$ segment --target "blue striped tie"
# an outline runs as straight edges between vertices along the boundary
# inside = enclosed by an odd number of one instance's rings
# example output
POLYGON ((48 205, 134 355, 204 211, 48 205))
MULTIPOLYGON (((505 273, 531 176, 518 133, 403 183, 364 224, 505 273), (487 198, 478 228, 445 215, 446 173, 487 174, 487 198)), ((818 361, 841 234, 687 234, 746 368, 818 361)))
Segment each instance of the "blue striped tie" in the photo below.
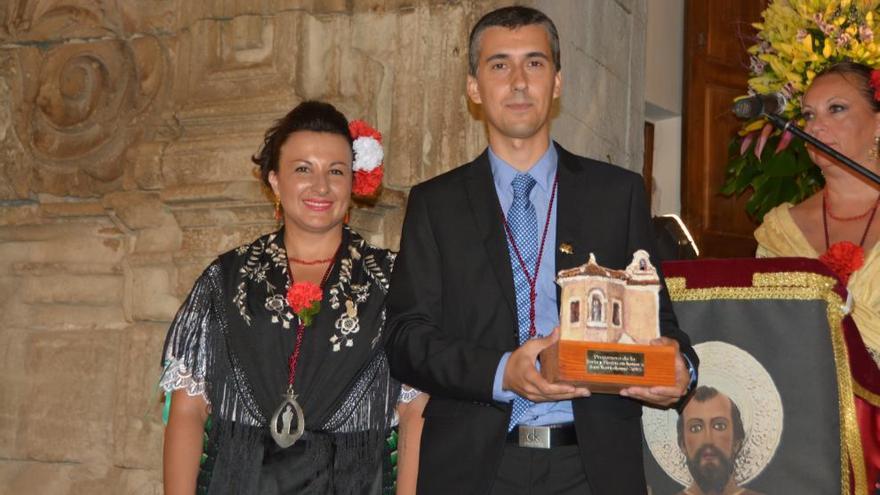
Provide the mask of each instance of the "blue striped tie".
MULTIPOLYGON (((539 234, 534 204, 529 200, 529 195, 536 182, 529 174, 517 174, 511 184, 514 192, 514 198, 507 214, 507 220, 511 235, 521 256, 526 268, 529 272, 529 277, 533 275, 538 255, 539 243, 539 234)), ((528 340, 531 326, 530 311, 530 286, 527 275, 523 272, 523 268, 519 261, 513 245, 508 238, 509 251, 512 267, 516 300, 519 343, 521 345, 528 340)), ((517 395, 514 400, 508 431, 512 430, 533 403, 529 400, 517 395)))

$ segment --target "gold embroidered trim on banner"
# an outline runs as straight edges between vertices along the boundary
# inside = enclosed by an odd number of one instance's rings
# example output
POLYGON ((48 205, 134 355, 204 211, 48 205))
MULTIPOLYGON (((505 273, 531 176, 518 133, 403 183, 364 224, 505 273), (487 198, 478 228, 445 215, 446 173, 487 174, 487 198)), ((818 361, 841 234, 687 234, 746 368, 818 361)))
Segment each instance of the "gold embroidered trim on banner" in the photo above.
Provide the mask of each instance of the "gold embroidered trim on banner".
MULTIPOLYGON (((827 303, 827 315, 838 378, 841 426, 844 430, 845 441, 841 439, 842 452, 846 451, 852 471, 852 478, 856 493, 868 493, 866 474, 863 452, 854 403, 854 382, 849 364, 842 328, 843 312, 843 302, 839 296, 829 288, 825 292, 824 298, 827 303)), ((848 476, 844 476, 841 481, 843 494, 849 493, 848 476)), ((841 462, 845 464, 844 455, 841 462)))
POLYGON ((841 495, 850 494, 849 479, 852 474, 855 493, 867 493, 867 483, 863 452, 854 405, 854 392, 870 401, 863 392, 876 399, 880 397, 869 392, 853 381, 849 365, 842 328, 844 301, 832 290, 836 283, 832 277, 806 272, 753 273, 752 287, 718 287, 694 289, 687 289, 686 279, 682 277, 667 278, 666 283, 671 299, 676 302, 685 301, 781 299, 808 300, 822 300, 826 302, 826 313, 829 326, 838 384, 841 437, 841 495))
POLYGON ((753 274, 753 285, 765 287, 767 286, 788 287, 820 287, 827 290, 833 289, 837 281, 830 277, 814 273, 796 272, 778 272, 776 273, 757 273, 753 274))
POLYGON ((665 283, 670 294, 674 291, 679 292, 686 289, 686 279, 683 277, 671 277, 669 278, 665 278, 665 283))
POLYGON ((860 385, 857 381, 853 380, 853 387, 855 394, 868 402, 872 405, 876 407, 880 407, 880 394, 874 393, 860 385))

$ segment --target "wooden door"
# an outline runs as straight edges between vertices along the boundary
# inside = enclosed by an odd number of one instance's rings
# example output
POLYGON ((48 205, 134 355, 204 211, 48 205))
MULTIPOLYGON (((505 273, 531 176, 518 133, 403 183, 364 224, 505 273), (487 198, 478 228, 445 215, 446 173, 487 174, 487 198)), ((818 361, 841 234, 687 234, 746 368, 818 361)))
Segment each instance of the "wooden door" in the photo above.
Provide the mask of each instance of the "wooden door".
POLYGON ((647 201, 648 205, 653 205, 653 183, 654 179, 653 174, 654 135, 655 126, 652 122, 644 122, 644 146, 642 175, 647 195, 647 201))
POLYGON ((756 245, 751 234, 757 226, 745 213, 746 194, 740 198, 724 197, 718 193, 724 181, 729 143, 741 124, 730 111, 733 98, 746 93, 749 66, 746 48, 754 43, 756 31, 751 25, 760 20, 760 14, 766 6, 766 0, 686 0, 684 82, 685 88, 683 134, 682 217, 694 236, 703 257, 753 257, 756 245))

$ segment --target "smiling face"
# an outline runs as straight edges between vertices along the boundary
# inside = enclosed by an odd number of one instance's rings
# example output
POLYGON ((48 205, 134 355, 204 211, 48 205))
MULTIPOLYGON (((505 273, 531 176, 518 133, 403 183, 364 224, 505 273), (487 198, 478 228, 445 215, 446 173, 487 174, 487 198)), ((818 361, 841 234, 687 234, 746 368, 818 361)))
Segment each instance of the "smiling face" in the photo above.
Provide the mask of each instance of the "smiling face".
POLYGON ((352 151, 346 138, 331 132, 298 131, 289 135, 279 151, 278 170, 269 172, 268 179, 275 195, 280 198, 283 209, 285 228, 294 232, 324 233, 340 227, 349 208, 352 184, 352 151))
POLYGON ((546 29, 541 25, 527 25, 513 29, 495 26, 486 29, 481 33, 477 71, 475 76, 468 76, 467 90, 469 98, 475 103, 481 105, 488 129, 490 141, 500 138, 517 139, 529 139, 537 136, 548 139, 551 107, 554 99, 559 97, 561 89, 561 74, 557 72, 553 63, 549 38, 546 29))
MULTIPOLYGON (((873 165, 874 159, 869 154, 875 147, 875 136, 880 136, 880 113, 874 113, 870 103, 856 85, 855 77, 836 73, 830 73, 816 78, 804 97, 802 107, 802 113, 806 122, 805 130, 830 147, 860 163, 873 165)), ((808 145, 808 151, 811 159, 826 173, 837 163, 831 158, 808 145)))

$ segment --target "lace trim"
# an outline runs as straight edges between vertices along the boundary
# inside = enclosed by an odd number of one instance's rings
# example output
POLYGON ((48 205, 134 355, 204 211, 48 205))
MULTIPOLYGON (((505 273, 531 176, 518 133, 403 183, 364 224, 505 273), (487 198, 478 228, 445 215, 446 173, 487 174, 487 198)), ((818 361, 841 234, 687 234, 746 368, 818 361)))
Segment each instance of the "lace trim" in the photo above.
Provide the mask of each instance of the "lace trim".
POLYGON ((188 396, 202 396, 207 402, 207 397, 204 378, 200 379, 194 376, 181 359, 173 359, 166 367, 160 380, 159 385, 166 393, 181 389, 185 389, 188 396))
POLYGON ((415 388, 409 387, 408 385, 402 384, 399 399, 399 403, 409 403, 416 399, 422 392, 415 388))

